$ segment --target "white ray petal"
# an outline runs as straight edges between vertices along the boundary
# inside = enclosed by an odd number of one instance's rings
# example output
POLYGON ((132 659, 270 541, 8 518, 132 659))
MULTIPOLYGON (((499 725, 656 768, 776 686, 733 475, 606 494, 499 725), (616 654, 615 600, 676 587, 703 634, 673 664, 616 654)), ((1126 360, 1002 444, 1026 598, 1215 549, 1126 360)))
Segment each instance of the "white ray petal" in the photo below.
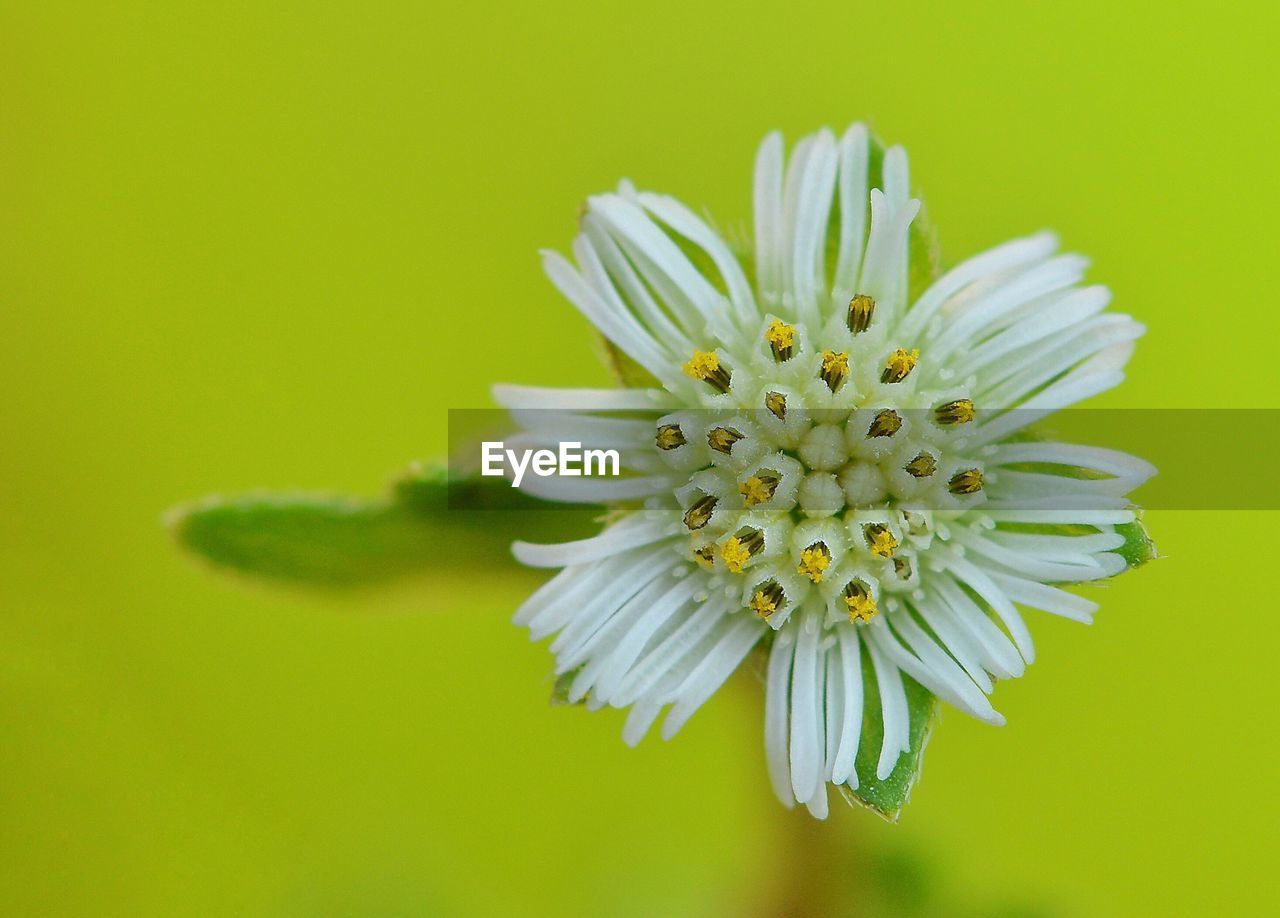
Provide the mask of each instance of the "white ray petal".
POLYGON ((996 614, 1007 630, 1023 659, 1029 664, 1034 661, 1034 645, 1029 631, 1019 614, 1007 597, 978 566, 953 554, 945 559, 945 565, 957 578, 980 596, 996 614))
POLYGON ((728 629, 722 638, 693 671, 679 690, 675 702, 663 722, 662 737, 670 740, 733 672, 759 640, 767 626, 757 619, 743 615, 728 629))
POLYGON ((759 316, 751 286, 737 257, 718 233, 681 203, 670 197, 642 192, 639 196, 640 202, 656 217, 667 224, 673 230, 704 251, 718 270, 740 322, 748 325, 756 323, 759 316))
POLYGON ((777 798, 789 808, 795 804, 791 780, 789 738, 791 714, 791 681, 796 641, 794 628, 787 628, 777 633, 770 651, 766 680, 765 732, 766 757, 770 779, 777 798))
POLYGON ((806 615, 798 623, 799 628, 791 686, 791 712, 790 753, 792 789, 796 799, 803 803, 809 801, 822 781, 821 762, 824 740, 819 728, 823 710, 819 698, 819 669, 818 665, 820 624, 816 615, 806 615))
POLYGON ((1098 604, 1055 587, 1012 575, 992 571, 992 580, 1015 602, 1086 624, 1091 623, 1098 604))
POLYGON ((506 384, 496 384, 491 389, 494 400, 502 407, 510 409, 554 410, 580 412, 600 412, 624 410, 668 410, 680 403, 667 392, 660 389, 627 389, 556 388, 506 384))
POLYGON ((876 640, 870 639, 866 643, 875 671, 883 719, 883 738, 876 771, 878 780, 886 780, 892 772, 901 754, 909 749, 910 743, 909 734, 910 724, 908 704, 898 667, 878 646, 876 640))
POLYGON ((1036 264, 1051 255, 1058 245, 1057 237, 1053 233, 1043 232, 1006 243, 964 261, 935 281, 908 312, 899 325, 899 335, 906 341, 919 336, 925 327, 951 298, 972 284, 991 283, 1005 275, 1036 264))
POLYGON ((537 544, 520 541, 513 543, 512 551, 519 562, 532 567, 558 567, 589 562, 661 540, 671 534, 674 526, 667 514, 637 512, 624 518, 598 535, 590 538, 561 543, 537 544))
POLYGON ((784 159, 784 146, 781 134, 775 131, 769 134, 760 145, 754 167, 754 230, 758 289, 772 300, 765 305, 766 309, 776 305, 781 293, 782 211, 782 194, 784 159))
POLYGON ((840 143, 839 159, 840 243, 834 281, 834 299, 840 302, 850 299, 854 293, 861 268, 866 230, 866 213, 869 197, 867 172, 869 155, 868 136, 865 126, 855 124, 847 130, 840 143))
POLYGON ((656 377, 666 382, 679 381, 672 372, 672 358, 629 313, 621 313, 607 306, 564 257, 555 252, 543 251, 544 270, 558 290, 594 325, 612 342, 656 377))
POLYGON ((860 642, 856 628, 848 627, 838 629, 841 675, 843 683, 842 692, 842 721, 840 740, 832 770, 831 780, 838 784, 847 783, 851 788, 858 789, 859 781, 855 767, 862 731, 864 695, 863 676, 860 642))

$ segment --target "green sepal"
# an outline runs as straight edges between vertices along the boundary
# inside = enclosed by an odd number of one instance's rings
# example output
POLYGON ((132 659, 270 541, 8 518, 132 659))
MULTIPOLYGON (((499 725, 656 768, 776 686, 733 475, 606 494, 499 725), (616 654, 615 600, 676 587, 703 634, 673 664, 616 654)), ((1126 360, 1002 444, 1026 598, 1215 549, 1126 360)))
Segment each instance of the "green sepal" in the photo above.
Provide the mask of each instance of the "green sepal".
POLYGON ((586 696, 576 701, 570 700, 569 693, 574 680, 581 670, 581 666, 557 676, 555 680, 550 694, 549 701, 552 706, 574 706, 586 704, 586 696))
MULTIPOLYGON (((856 790, 844 784, 837 787, 846 801, 868 809, 890 822, 897 822, 921 773, 924 750, 928 742, 938 711, 938 700, 923 686, 903 674, 902 678, 907 699, 909 718, 909 749, 901 755, 889 776, 881 781, 875 776, 883 735, 882 711, 878 697, 868 694, 864 707, 862 734, 854 768, 859 778, 856 790)), ((863 681, 865 686, 874 686, 876 682, 869 660, 863 659, 863 681)))
POLYGON ((443 465, 414 465, 395 482, 388 497, 369 499, 322 495, 257 493, 227 498, 213 497, 175 509, 167 516, 170 530, 183 549, 221 569, 274 582, 332 588, 369 586, 416 574, 516 567, 509 548, 516 537, 539 541, 564 541, 591 535, 600 508, 574 508, 540 502, 510 487, 506 479, 469 476, 451 480, 443 465))
POLYGON ((1126 560, 1128 569, 1134 569, 1158 557, 1158 550, 1149 535, 1139 514, 1132 522, 1115 526, 1115 531, 1125 539, 1124 543, 1114 551, 1126 560))

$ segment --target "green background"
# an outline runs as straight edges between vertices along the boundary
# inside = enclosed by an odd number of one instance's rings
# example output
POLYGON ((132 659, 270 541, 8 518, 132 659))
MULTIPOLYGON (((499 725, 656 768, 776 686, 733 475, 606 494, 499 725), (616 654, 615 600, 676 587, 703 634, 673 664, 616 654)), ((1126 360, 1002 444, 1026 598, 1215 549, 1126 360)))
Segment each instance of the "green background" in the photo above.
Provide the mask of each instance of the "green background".
MULTIPOLYGON (((279 592, 214 577, 172 550, 159 521, 166 506, 204 494, 267 487, 376 493, 399 466, 444 449, 446 408, 487 406, 490 382, 603 383, 587 327, 541 276, 537 249, 568 246, 579 202, 625 175, 735 222, 747 219, 753 147, 769 128, 798 134, 859 119, 907 149, 948 262, 1047 224, 1096 260, 1092 275, 1150 327, 1124 387, 1096 401, 1111 407, 1277 407, 1274 294, 1276 7, 1220 4, 709 4, 685 2, 630 4, 4 3, 0 24, 0 910, 10 914, 742 914, 798 888, 858 880, 859 870, 810 855, 811 835, 775 803, 764 776, 759 693, 744 674, 672 741, 623 746, 620 716, 548 707, 550 658, 508 620, 536 579, 509 573, 416 583, 387 594, 330 597, 279 592)), ((818 832, 853 838, 861 867, 895 864, 899 885, 877 907, 906 914, 932 893, 952 911, 1026 910, 1056 914, 1259 913, 1275 906, 1275 514, 1155 511, 1148 522, 1166 558, 1093 593, 1105 606, 1093 628, 1037 616, 1038 663, 995 697, 1010 725, 995 730, 948 710, 928 750, 923 779, 899 827, 841 806, 818 832)), ((1233 486, 1211 443, 1192 440, 1209 491, 1233 486)))

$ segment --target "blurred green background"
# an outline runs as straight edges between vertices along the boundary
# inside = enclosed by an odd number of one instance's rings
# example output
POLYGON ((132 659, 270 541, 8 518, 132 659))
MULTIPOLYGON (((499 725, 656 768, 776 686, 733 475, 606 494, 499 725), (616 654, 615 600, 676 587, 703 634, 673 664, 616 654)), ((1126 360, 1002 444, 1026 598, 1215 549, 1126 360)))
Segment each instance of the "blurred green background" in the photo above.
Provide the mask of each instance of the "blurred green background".
MULTIPOLYGON (((330 597, 269 591, 213 577, 173 551, 159 523, 166 506, 210 492, 302 488, 374 494, 403 463, 444 449, 446 408, 485 406, 490 382, 604 383, 587 328, 540 275, 538 248, 568 246, 580 200, 625 175, 735 222, 747 219, 753 147, 769 128, 798 133, 860 119, 907 149, 948 262, 1047 224, 1089 255, 1120 306, 1150 324, 1125 387, 1097 401, 1111 407, 1277 407, 1274 295, 1276 8, 1270 4, 715 4, 665 1, 640 4, 3 3, 0 22, 0 911, 10 914, 742 914, 792 885, 858 882, 859 870, 809 857, 805 832, 774 800, 764 777, 759 700, 748 675, 714 700, 674 742, 624 747, 619 716, 548 707, 550 657, 508 621, 533 577, 443 578, 382 594, 330 597)), ((1036 617, 1040 661, 995 698, 1010 726, 996 730, 947 711, 901 826, 841 807, 818 832, 852 837, 862 867, 908 862, 910 875, 879 906, 907 915, 931 896, 951 913, 1256 914, 1275 908, 1275 597, 1275 514, 1163 512, 1148 517, 1165 559, 1093 593, 1105 606, 1095 627, 1036 617)), ((1233 486, 1211 443, 1187 442, 1204 453, 1204 488, 1233 486)))

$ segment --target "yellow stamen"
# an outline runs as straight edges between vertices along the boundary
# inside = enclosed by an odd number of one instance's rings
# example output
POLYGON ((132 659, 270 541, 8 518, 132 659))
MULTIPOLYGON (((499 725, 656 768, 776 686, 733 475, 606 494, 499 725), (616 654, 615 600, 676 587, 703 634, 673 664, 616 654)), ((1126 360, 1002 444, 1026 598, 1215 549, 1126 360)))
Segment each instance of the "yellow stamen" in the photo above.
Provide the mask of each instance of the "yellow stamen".
POLYGON ((684 445, 687 441, 680 427, 674 423, 658 427, 656 438, 656 446, 665 451, 669 451, 684 445))
POLYGON ((695 561, 702 567, 708 570, 714 570, 715 552, 714 545, 709 544, 693 550, 693 556, 695 561))
POLYGON ((937 463, 936 458, 930 454, 922 452, 904 466, 905 470, 911 475, 916 478, 924 478, 932 476, 936 472, 937 463))
POLYGON ((868 429, 867 438, 891 437, 899 431, 903 424, 901 416, 895 411, 891 409, 883 409, 875 415, 868 429))
POLYGON ((851 623, 860 622, 864 623, 871 620, 878 612, 876 604, 867 587, 861 581, 853 580, 845 588, 843 592, 843 599, 846 605, 851 623))
POLYGON ((771 499, 776 491, 781 479, 774 471, 762 470, 739 485, 739 491, 748 507, 754 507, 771 499))
POLYGON ((802 550, 801 560, 797 568, 798 572, 809 577, 815 583, 821 582, 824 573, 831 564, 831 554, 825 543, 817 542, 802 550))
POLYGON ((951 493, 959 495, 964 494, 972 494, 982 489, 983 483, 983 472, 977 468, 973 468, 956 473, 949 481, 948 488, 951 493))
POLYGON ((820 377, 833 393, 838 390, 848 376, 848 354, 843 352, 838 353, 830 350, 823 352, 820 377))
POLYGON ((785 420, 787 407, 785 394, 774 391, 769 391, 765 397, 765 404, 767 409, 776 417, 780 420, 785 420))
POLYGON ((717 427, 710 430, 707 435, 708 443, 712 449, 729 456, 735 443, 744 438, 742 433, 732 428, 724 427, 717 427))
POLYGON ((769 343, 774 359, 778 362, 784 362, 790 359, 793 353, 793 347, 795 340, 795 327, 774 318, 765 333, 765 339, 769 343))
POLYGON ((756 590, 748 605, 750 609, 762 618, 766 620, 775 612, 785 604, 786 598, 782 588, 774 581, 768 581, 756 590))
POLYGON ((721 557, 727 569, 733 573, 741 573, 752 557, 763 549, 764 542, 763 535, 759 530, 747 529, 729 538, 721 548, 721 557))
POLYGON ((731 375, 729 370, 721 365, 718 355, 712 351, 703 351, 695 350, 690 360, 682 366, 684 373, 692 378, 704 381, 720 392, 727 392, 730 386, 731 375))
POLYGON ((881 383, 897 383, 903 381, 916 365, 919 357, 919 349, 908 350, 899 347, 889 357, 881 376, 881 383))
POLYGON ((869 524, 864 527, 864 536, 871 552, 880 557, 887 558, 891 557, 894 550, 898 547, 899 543, 897 539, 887 527, 881 524, 869 524))
POLYGON ((701 498, 686 511, 683 518, 685 526, 692 532, 707 526, 718 502, 716 497, 708 495, 701 498))
POLYGON ((938 423, 947 426, 968 423, 974 420, 976 412, 972 401, 968 399, 957 399, 934 408, 935 417, 938 423))
POLYGON ((858 294, 851 299, 848 311, 847 322, 849 330, 855 334, 864 332, 869 328, 876 304, 873 298, 864 294, 858 294))

